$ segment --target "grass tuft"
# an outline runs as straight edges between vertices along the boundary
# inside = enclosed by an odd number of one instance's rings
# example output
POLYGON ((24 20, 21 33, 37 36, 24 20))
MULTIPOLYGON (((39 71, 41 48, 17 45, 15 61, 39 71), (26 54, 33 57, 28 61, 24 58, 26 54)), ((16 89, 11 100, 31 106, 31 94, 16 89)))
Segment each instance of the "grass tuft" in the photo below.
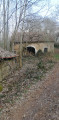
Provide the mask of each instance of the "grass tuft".
POLYGON ((59 60, 59 54, 54 54, 54 58, 57 60, 59 60))

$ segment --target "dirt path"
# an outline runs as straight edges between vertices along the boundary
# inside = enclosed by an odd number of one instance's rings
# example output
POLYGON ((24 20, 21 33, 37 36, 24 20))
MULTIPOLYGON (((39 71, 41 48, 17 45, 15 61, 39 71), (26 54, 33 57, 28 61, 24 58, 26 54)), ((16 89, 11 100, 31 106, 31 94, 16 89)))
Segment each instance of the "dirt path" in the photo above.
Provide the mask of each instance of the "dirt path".
POLYGON ((59 63, 57 63, 51 72, 50 70, 50 73, 47 73, 44 79, 45 80, 40 81, 35 85, 33 85, 26 95, 23 98, 20 103, 18 101, 18 104, 17 102, 15 106, 10 108, 9 112, 6 112, 6 118, 1 118, 1 120, 55 120, 59 120, 59 63), (8 115, 8 119, 7 118, 8 115))

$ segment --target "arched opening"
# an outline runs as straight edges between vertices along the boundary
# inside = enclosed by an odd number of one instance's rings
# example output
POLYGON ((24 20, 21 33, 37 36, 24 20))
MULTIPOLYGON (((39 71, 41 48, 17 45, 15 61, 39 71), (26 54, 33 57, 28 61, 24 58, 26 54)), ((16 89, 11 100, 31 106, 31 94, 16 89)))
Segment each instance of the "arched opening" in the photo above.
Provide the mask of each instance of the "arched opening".
POLYGON ((31 46, 29 46, 26 48, 29 54, 35 55, 35 48, 31 46))
POLYGON ((48 52, 48 48, 44 48, 44 53, 47 53, 48 52))

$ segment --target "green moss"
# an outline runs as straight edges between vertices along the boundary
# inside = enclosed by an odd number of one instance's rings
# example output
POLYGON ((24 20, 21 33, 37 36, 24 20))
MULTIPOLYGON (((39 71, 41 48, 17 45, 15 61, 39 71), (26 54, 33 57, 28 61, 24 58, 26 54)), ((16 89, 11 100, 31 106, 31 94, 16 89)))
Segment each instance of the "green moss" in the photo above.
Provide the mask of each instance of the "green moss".
POLYGON ((54 58, 58 60, 59 60, 59 54, 54 54, 54 58))
POLYGON ((37 64, 38 68, 39 69, 45 69, 45 67, 42 61, 39 61, 38 66, 37 64))
POLYGON ((0 93, 3 89, 3 87, 0 83, 0 93))

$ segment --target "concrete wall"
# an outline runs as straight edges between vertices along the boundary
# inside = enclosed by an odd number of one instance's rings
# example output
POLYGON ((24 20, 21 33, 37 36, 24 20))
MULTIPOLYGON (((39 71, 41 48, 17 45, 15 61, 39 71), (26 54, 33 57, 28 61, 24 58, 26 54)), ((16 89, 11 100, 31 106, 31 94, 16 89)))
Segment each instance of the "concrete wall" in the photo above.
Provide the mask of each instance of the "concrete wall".
MULTIPOLYGON (((52 42, 46 42, 44 43, 23 43, 23 48, 30 47, 34 47, 35 49, 35 54, 36 52, 37 54, 38 50, 42 50, 42 52, 44 52, 44 48, 48 48, 48 52, 54 52, 54 43, 52 42)), ((15 44, 14 47, 14 51, 15 49, 16 53, 18 53, 20 45, 21 44, 15 44)))

